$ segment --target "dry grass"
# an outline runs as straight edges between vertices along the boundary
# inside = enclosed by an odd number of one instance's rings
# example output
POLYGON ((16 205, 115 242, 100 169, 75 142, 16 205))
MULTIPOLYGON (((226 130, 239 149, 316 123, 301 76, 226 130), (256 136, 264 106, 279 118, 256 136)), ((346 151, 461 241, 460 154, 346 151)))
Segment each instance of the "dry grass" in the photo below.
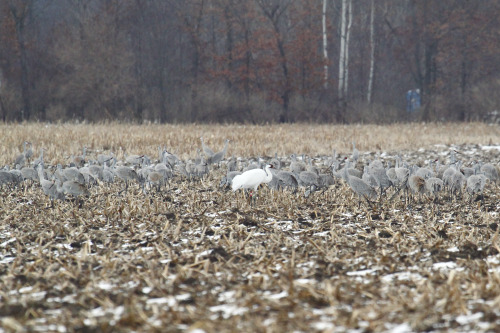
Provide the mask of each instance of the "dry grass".
MULTIPOLYGON (((254 206, 250 207, 241 195, 218 190, 218 182, 225 170, 214 170, 203 181, 172 180, 169 190, 144 196, 135 185, 127 196, 116 195, 122 184, 92 187, 90 197, 81 210, 71 201, 56 204, 54 209, 47 208, 49 201, 37 186, 11 190, 3 188, 0 195, 0 327, 8 331, 177 331, 200 329, 208 332, 245 331, 249 332, 332 331, 388 331, 399 325, 400 331, 493 330, 500 324, 500 261, 498 244, 500 196, 497 186, 488 186, 483 207, 461 199, 434 205, 422 197, 409 211, 401 201, 385 202, 375 210, 358 205, 350 190, 340 182, 323 194, 315 193, 306 200, 302 193, 274 192, 262 187, 254 206)), ((124 152, 157 156, 157 145, 164 144, 184 159, 194 157, 201 134, 213 148, 222 148, 224 138, 232 139, 229 154, 239 157, 285 155, 295 152, 316 156, 330 154, 333 147, 340 153, 349 153, 353 139, 360 151, 399 151, 410 160, 419 161, 444 155, 450 144, 459 150, 472 154, 461 156, 499 162, 498 151, 476 149, 475 144, 500 144, 500 128, 481 124, 366 126, 334 126, 292 125, 256 127, 244 126, 173 125, 164 126, 23 124, 0 126, 4 139, 0 148, 0 165, 10 163, 19 152, 23 139, 33 142, 35 149, 44 146, 49 164, 68 163, 68 155, 79 153, 84 145, 90 148, 90 155, 112 150, 121 158, 124 152)))
POLYGON ((49 124, 32 124, 0 125, 0 132, 4 135, 0 150, 0 165, 11 163, 16 154, 20 152, 24 140, 32 141, 35 147, 45 147, 49 158, 56 162, 68 162, 64 158, 71 154, 81 154, 83 145, 97 151, 110 150, 122 158, 124 151, 130 154, 137 153, 157 156, 157 145, 165 145, 182 158, 194 157, 197 148, 200 144, 199 137, 204 136, 206 141, 214 148, 218 147, 222 148, 224 140, 228 138, 232 140, 229 153, 236 156, 272 156, 276 153, 283 156, 298 152, 315 156, 320 155, 329 155, 335 147, 339 153, 349 152, 352 148, 352 140, 356 141, 357 148, 361 151, 381 151, 416 150, 420 148, 429 148, 436 144, 452 145, 473 144, 481 144, 485 145, 500 142, 500 127, 479 123, 461 123, 457 124, 402 124, 382 126, 376 125, 348 125, 344 126, 295 124, 262 126, 228 125, 132 125, 106 124, 97 125, 49 124))

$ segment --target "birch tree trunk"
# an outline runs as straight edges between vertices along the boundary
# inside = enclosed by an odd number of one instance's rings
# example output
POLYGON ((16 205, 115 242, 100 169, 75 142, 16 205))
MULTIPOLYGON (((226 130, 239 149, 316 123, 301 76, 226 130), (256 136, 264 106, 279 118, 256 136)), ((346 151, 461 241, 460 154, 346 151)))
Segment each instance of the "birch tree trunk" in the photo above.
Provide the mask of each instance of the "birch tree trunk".
POLYGON ((367 100, 368 104, 371 104, 372 95, 373 81, 374 74, 375 54, 375 34, 374 25, 375 7, 374 0, 371 0, 370 26, 370 63, 369 76, 367 94, 367 100))
POLYGON ((350 35, 352 23, 352 11, 353 13, 352 6, 352 0, 348 0, 348 17, 346 33, 345 51, 344 66, 344 95, 343 93, 344 98, 346 98, 348 91, 348 84, 349 70, 348 66, 349 62, 349 53, 350 35))
POLYGON ((328 86, 328 60, 327 45, 327 41, 326 20, 326 12, 327 0, 323 0, 322 17, 322 22, 323 42, 323 46, 324 68, 324 89, 326 90, 328 86))
POLYGON ((344 84, 345 62, 346 30, 346 24, 347 4, 347 0, 342 0, 341 19, 341 23, 340 46, 339 64, 338 87, 338 97, 340 101, 343 98, 344 84))

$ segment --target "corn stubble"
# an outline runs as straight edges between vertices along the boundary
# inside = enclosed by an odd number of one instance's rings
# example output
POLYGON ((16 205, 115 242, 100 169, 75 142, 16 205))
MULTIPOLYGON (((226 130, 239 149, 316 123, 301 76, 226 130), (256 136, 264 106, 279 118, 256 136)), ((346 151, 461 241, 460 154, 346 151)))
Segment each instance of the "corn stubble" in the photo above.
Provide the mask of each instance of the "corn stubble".
MULTIPOLYGON (((323 193, 317 192, 305 199, 303 190, 278 192, 262 186, 251 206, 243 194, 220 190, 217 184, 226 171, 224 167, 212 169, 206 178, 196 182, 175 177, 160 193, 152 191, 145 196, 134 183, 126 195, 116 195, 124 185, 118 182, 91 187, 82 209, 73 201, 56 202, 54 209, 37 185, 11 190, 2 188, 0 198, 0 326, 9 329, 87 331, 178 331, 197 328, 206 331, 311 331, 361 329, 368 331, 385 331, 405 322, 412 331, 446 330, 460 327, 485 331, 499 324, 500 274, 498 228, 500 194, 497 186, 489 186, 485 192, 484 208, 464 200, 444 201, 436 210, 430 199, 420 199, 409 212, 402 200, 385 201, 379 206, 358 205, 357 199, 340 180, 323 193), (476 314, 478 319, 469 325, 465 316, 476 314)), ((451 144, 500 142, 498 132, 482 124, 436 126, 432 125, 355 126, 329 126, 295 125, 261 127, 190 125, 59 125, 25 124, 21 125, 0 125, 2 131, 9 134, 3 144, 0 165, 11 163, 26 139, 45 149, 49 164, 65 163, 85 145, 91 154, 112 151, 122 159, 124 153, 156 156, 157 147, 163 144, 185 159, 194 157, 201 135, 214 147, 222 147, 225 138, 231 139, 228 155, 247 157, 286 155, 296 152, 326 156, 334 148, 347 154, 354 138, 360 151, 432 149, 433 144, 451 144), (415 131, 413 136, 400 134, 408 130, 415 131), (297 141, 298 131, 306 133, 297 141)))

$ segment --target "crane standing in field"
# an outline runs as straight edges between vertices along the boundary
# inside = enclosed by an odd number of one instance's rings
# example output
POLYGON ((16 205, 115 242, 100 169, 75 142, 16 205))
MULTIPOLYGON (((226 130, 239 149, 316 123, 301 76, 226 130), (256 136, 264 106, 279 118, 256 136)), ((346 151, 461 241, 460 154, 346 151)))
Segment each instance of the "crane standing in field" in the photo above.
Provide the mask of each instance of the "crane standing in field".
POLYGON ((33 154, 33 152, 31 148, 27 149, 27 145, 29 144, 31 146, 31 142, 25 141, 23 143, 23 152, 17 155, 16 159, 14 161, 14 167, 17 167, 18 164, 20 167, 24 167, 26 163, 26 160, 29 160, 33 154))
POLYGON ((214 151, 205 144, 204 139, 205 138, 201 137, 200 138, 202 145, 202 149, 207 158, 210 158, 215 154, 214 151))
POLYGON ((241 188, 246 189, 251 189, 252 191, 250 197, 252 200, 254 192, 255 192, 261 183, 268 183, 272 180, 273 176, 270 169, 274 168, 270 163, 263 169, 252 169, 245 172, 240 175, 235 176, 232 181, 232 188, 233 192, 241 188))
POLYGON ((60 190, 60 186, 58 187, 56 183, 60 180, 56 180, 50 181, 46 179, 44 173, 43 164, 39 164, 37 167, 39 177, 41 186, 44 193, 50 198, 51 202, 51 208, 55 207, 54 206, 54 200, 60 200, 64 201, 65 197, 63 191, 60 190))
POLYGON ((359 199, 358 204, 359 208, 361 204, 361 199, 362 197, 371 205, 369 198, 376 198, 377 194, 375 189, 367 183, 361 179, 355 176, 351 176, 348 172, 349 166, 350 168, 350 163, 346 157, 346 164, 343 170, 343 176, 350 188, 357 194, 359 199))
POLYGON ((212 164, 216 164, 220 166, 220 163, 224 158, 227 151, 228 145, 230 141, 231 140, 227 139, 226 138, 225 143, 223 150, 212 155, 210 159, 209 157, 209 162, 212 164))

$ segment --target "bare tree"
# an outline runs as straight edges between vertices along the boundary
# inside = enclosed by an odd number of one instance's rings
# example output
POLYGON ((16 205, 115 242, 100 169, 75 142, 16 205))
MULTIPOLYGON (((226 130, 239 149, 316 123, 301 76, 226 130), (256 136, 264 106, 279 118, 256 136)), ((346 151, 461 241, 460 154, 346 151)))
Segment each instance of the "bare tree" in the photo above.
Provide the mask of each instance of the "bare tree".
POLYGON ((375 0, 371 0, 370 7, 371 5, 370 16, 370 63, 369 74, 367 94, 367 100, 368 104, 371 104, 372 98, 373 80, 374 76, 375 60, 375 27, 374 23, 375 13, 375 0))
POLYGON ((328 87, 328 56, 327 35, 326 14, 327 4, 327 0, 323 0, 322 15, 322 26, 323 48, 324 70, 324 89, 326 90, 328 87))
POLYGON ((292 90, 291 83, 291 78, 290 74, 287 54, 285 50, 285 34, 288 29, 289 23, 286 19, 285 14, 289 6, 292 4, 293 0, 255 0, 260 7, 265 17, 270 21, 275 33, 276 42, 280 57, 281 57, 281 65, 284 82, 283 92, 281 97, 283 102, 283 111, 279 118, 279 122, 286 122, 290 121, 288 113, 289 111, 290 99, 292 90))
POLYGON ((33 9, 34 0, 9 0, 8 4, 11 16, 15 24, 15 32, 18 50, 19 50, 20 73, 21 79, 21 89, 23 105, 22 111, 20 115, 22 120, 29 120, 31 116, 31 112, 32 104, 30 84, 28 56, 28 51, 26 43, 26 27, 32 11, 33 9))
POLYGON ((340 23, 341 27, 340 32, 340 50, 339 63, 338 86, 338 95, 339 101, 342 101, 344 96, 345 66, 345 56, 346 40, 347 18, 347 4, 348 0, 342 0, 341 19, 340 23))

